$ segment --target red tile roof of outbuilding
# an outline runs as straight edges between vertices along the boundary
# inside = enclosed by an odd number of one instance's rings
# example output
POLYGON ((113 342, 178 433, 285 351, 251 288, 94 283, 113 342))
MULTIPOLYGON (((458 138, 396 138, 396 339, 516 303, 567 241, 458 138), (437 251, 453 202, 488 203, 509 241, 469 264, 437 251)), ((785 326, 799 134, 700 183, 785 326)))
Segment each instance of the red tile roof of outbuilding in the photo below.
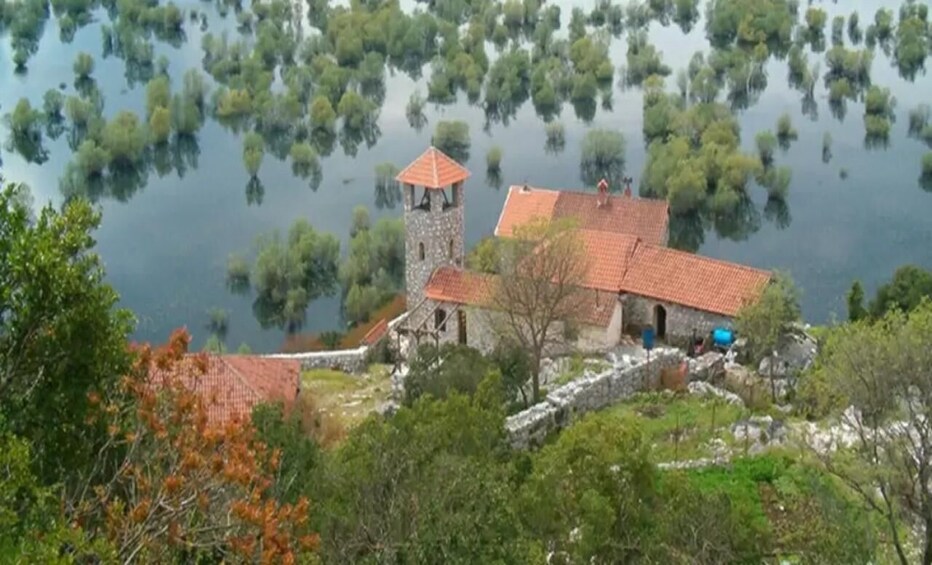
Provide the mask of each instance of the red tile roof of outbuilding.
MULTIPOLYGON (((186 385, 200 396, 212 425, 222 425, 233 419, 248 420, 255 405, 268 402, 282 402, 287 405, 296 400, 299 390, 301 364, 297 360, 251 355, 208 355, 207 371, 202 375, 186 377, 186 385)), ((179 375, 195 375, 196 371, 185 363, 193 363, 193 356, 189 356, 181 366, 179 375)), ((167 376, 155 370, 152 379, 153 385, 158 386, 161 379, 167 376)))
POLYGON ((454 160, 436 148, 431 146, 420 156, 397 175, 395 179, 402 183, 434 189, 442 189, 464 180, 470 176, 469 171, 454 160))

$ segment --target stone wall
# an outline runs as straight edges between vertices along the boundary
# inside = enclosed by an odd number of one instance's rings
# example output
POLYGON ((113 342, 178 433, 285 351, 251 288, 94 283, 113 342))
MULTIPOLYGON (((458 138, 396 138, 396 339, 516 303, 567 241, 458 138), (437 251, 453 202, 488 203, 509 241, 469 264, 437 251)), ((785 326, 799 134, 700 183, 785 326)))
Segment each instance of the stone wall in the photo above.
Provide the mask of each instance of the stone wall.
MULTIPOLYGON (((366 359, 369 347, 362 346, 352 349, 286 354, 269 354, 264 357, 299 360, 301 364, 302 370, 323 369, 333 369, 352 374, 362 374, 367 368, 366 359)), ((408 317, 406 312, 388 322, 389 330, 382 339, 392 339, 392 331, 408 317)))
POLYGON ((586 413, 604 408, 628 397, 643 389, 656 387, 659 383, 661 371, 679 365, 686 359, 681 351, 669 347, 652 351, 650 362, 644 361, 632 366, 617 364, 613 368, 598 374, 591 374, 567 384, 549 393, 543 401, 506 419, 506 431, 513 447, 520 449, 539 446, 550 434, 567 426, 586 413))
POLYGON ((637 331, 648 326, 653 326, 655 322, 654 317, 655 307, 660 304, 666 311, 666 335, 670 343, 678 343, 686 341, 691 337, 694 329, 697 336, 705 336, 717 326, 731 326, 731 318, 678 305, 635 295, 625 295, 624 300, 624 326, 630 330, 637 331))
POLYGON ((432 273, 441 266, 462 266, 464 254, 464 234, 463 229, 464 207, 464 194, 462 182, 447 190, 453 196, 445 198, 444 192, 440 190, 426 190, 429 209, 425 209, 419 206, 425 189, 408 185, 403 186, 404 199, 406 287, 408 308, 414 309, 424 297, 424 290, 432 273), (421 245, 425 253, 421 260, 421 245))

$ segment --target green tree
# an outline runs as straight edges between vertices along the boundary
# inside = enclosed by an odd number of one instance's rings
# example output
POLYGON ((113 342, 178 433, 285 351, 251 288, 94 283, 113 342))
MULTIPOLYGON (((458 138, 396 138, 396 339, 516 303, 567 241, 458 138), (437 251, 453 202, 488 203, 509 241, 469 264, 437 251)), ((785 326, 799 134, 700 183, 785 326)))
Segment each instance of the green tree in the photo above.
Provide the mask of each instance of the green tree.
POLYGON ((303 326, 307 308, 310 302, 322 296, 331 295, 336 291, 339 251, 339 241, 332 235, 319 233, 305 220, 297 220, 291 227, 284 241, 277 232, 261 236, 257 241, 258 253, 250 275, 250 282, 257 295, 253 303, 253 312, 262 327, 277 327, 293 331, 303 326))
POLYGON ((500 170, 502 157, 502 150, 500 146, 496 145, 489 149, 486 156, 487 168, 489 170, 495 171, 500 170))
POLYGON ((157 107, 153 112, 149 121, 149 131, 153 141, 157 144, 162 144, 167 142, 171 133, 172 123, 171 111, 165 107, 157 107))
POLYGON ((147 115, 151 120, 151 116, 155 113, 156 109, 161 108, 168 109, 171 103, 171 92, 169 78, 163 75, 159 75, 150 80, 146 86, 146 107, 147 115))
POLYGON ((22 137, 33 137, 40 135, 38 127, 42 119, 42 115, 40 111, 33 109, 27 98, 20 98, 13 110, 14 111, 6 116, 10 130, 14 135, 22 137))
POLYGON ((770 166, 773 162, 773 155, 778 143, 777 138, 770 130, 757 133, 755 140, 761 162, 766 167, 770 166))
POLYGON ((568 556, 571 562, 586 563, 592 562, 621 563, 636 559, 650 544, 650 525, 655 519, 657 471, 648 459, 649 447, 638 430, 611 413, 589 415, 562 432, 554 443, 544 446, 533 462, 533 472, 520 492, 520 505, 526 526, 546 547, 568 556))
POLYGON ((619 190, 621 186, 621 181, 625 171, 625 152, 626 146, 625 139, 620 131, 601 129, 588 130, 583 140, 580 165, 581 180, 588 186, 594 186, 603 178, 609 181, 609 186, 614 190, 619 190))
POLYGON ((77 55, 73 65, 73 69, 75 74, 78 79, 89 79, 94 70, 95 64, 93 57, 90 54, 82 52, 77 55))
MULTIPOLYGON (((776 273, 757 299, 748 303, 740 309, 735 318, 735 326, 739 336, 746 338, 748 354, 754 363, 758 363, 765 358, 771 356, 784 336, 789 324, 798 320, 800 315, 798 300, 798 293, 792 280, 788 275, 776 273)), ((776 401, 776 390, 772 368, 770 376, 773 400, 776 401)))
POLYGON ((310 112, 310 120, 313 128, 316 129, 330 132, 334 131, 336 119, 337 116, 329 100, 323 96, 317 96, 311 101, 310 112))
POLYGON ((880 286, 877 290, 874 298, 870 303, 869 309, 871 316, 878 318, 893 310, 900 310, 907 313, 917 307, 924 298, 932 296, 932 273, 915 265, 905 265, 895 270, 891 281, 880 286))
POLYGON ((471 143, 468 124, 463 121, 456 120, 450 121, 442 120, 437 123, 432 139, 432 144, 441 151, 460 163, 466 163, 469 159, 469 151, 471 143))
POLYGON ((43 110, 48 120, 59 120, 63 118, 64 97, 58 89, 50 89, 43 95, 43 110))
POLYGON ((147 144, 147 134, 144 127, 140 123, 139 119, 133 112, 121 111, 104 127, 102 134, 102 146, 111 156, 111 164, 126 167, 135 167, 141 160, 147 144))
POLYGON ((472 398, 453 394, 444 402, 423 398, 410 407, 402 407, 391 419, 370 419, 351 433, 328 464, 327 480, 319 500, 321 552, 326 562, 422 562, 441 554, 448 563, 516 563, 539 562, 543 555, 529 556, 522 537, 507 468, 496 459, 505 450, 500 380, 491 375, 472 398))
POLYGON ((244 138, 243 151, 243 162, 249 175, 255 179, 261 166, 264 155, 265 144, 261 135, 255 132, 248 132, 244 138))
POLYGON ((102 175, 104 171, 111 161, 111 155, 106 149, 100 146, 92 139, 88 139, 82 142, 75 154, 74 159, 78 169, 85 178, 92 178, 102 175))
POLYGON ((356 130, 362 129, 369 122, 372 109, 372 103, 361 96, 356 92, 352 90, 347 90, 341 98, 337 108, 337 111, 344 121, 344 127, 356 130))
POLYGON ((490 369, 490 365, 480 352, 468 346, 451 343, 445 343, 439 346, 426 343, 419 346, 409 364, 410 369, 405 381, 405 404, 410 406, 421 396, 428 395, 438 399, 444 399, 453 394, 473 395, 490 369))
POLYGON ((846 299, 848 316, 848 321, 855 322, 867 316, 867 311, 864 305, 865 293, 860 281, 855 279, 846 295, 846 299))
POLYGON ((309 143, 305 142, 296 142, 290 147, 289 155, 292 161, 292 169, 293 173, 299 176, 306 177, 319 168, 319 162, 317 153, 309 143))
POLYGON ((824 29, 827 22, 827 15, 825 11, 819 8, 811 7, 806 10, 805 19, 808 31, 811 37, 821 37, 824 33, 824 29))
POLYGON ((482 238, 477 244, 467 255, 466 262, 470 270, 485 273, 493 274, 498 272, 500 260, 500 239, 493 236, 482 238))
MULTIPOLYGON (((932 508, 912 501, 932 499, 932 485, 923 478, 929 472, 926 455, 932 448, 932 440, 924 431, 928 425, 927 415, 932 411, 932 386, 928 369, 932 364, 932 304, 926 299, 908 314, 892 310, 875 322, 862 321, 842 325, 830 332, 820 352, 817 377, 824 385, 824 395, 833 399, 843 425, 853 430, 850 442, 839 442, 835 451, 813 449, 825 470, 841 479, 868 508, 879 516, 886 525, 899 562, 905 565, 917 560, 908 554, 901 524, 905 520, 932 529, 932 508)), ((919 540, 920 562, 932 562, 932 540, 924 536, 919 540)))
POLYGON ((321 450, 312 435, 316 424, 312 419, 315 415, 308 408, 306 398, 301 394, 296 401, 297 405, 286 411, 281 404, 260 404, 254 408, 251 417, 252 424, 256 431, 257 439, 270 448, 279 452, 281 457, 277 471, 278 475, 273 494, 277 500, 287 503, 296 503, 300 498, 314 492, 318 477, 317 475, 323 463, 321 450))
POLYGON ((0 266, 0 395, 4 400, 0 409, 0 418, 9 430, 31 443, 37 475, 45 485, 59 482, 72 486, 95 469, 102 471, 107 461, 99 460, 99 451, 107 439, 105 421, 92 418, 101 403, 119 402, 115 384, 130 370, 126 343, 133 326, 130 313, 117 308, 118 295, 104 280, 103 266, 94 251, 91 233, 100 223, 99 213, 79 198, 66 204, 59 213, 49 206, 41 210, 35 220, 22 197, 26 189, 21 185, 7 185, 0 193, 0 266))

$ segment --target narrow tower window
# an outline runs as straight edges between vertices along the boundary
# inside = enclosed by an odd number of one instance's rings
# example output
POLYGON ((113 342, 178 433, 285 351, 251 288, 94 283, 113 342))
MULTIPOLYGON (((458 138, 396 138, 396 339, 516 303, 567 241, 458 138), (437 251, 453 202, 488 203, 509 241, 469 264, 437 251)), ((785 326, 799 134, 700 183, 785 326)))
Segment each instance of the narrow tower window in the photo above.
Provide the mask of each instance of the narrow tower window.
POLYGON ((419 260, 423 261, 425 258, 425 248, 423 242, 419 242, 418 245, 418 256, 419 260))
POLYGON ((448 253, 449 259, 453 259, 454 255, 454 241, 455 240, 451 239, 449 240, 448 253))

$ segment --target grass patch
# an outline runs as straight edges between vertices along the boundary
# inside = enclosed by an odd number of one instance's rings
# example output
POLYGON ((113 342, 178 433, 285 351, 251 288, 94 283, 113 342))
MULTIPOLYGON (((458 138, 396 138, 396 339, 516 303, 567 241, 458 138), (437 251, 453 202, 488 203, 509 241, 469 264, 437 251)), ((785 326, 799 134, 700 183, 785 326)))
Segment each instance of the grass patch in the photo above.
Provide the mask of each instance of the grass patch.
POLYGON ((741 417, 744 411, 740 407, 726 403, 722 400, 690 395, 674 395, 667 393, 639 394, 630 400, 610 410, 640 428, 646 439, 653 444, 653 452, 655 461, 677 461, 715 456, 708 444, 711 440, 719 439, 729 445, 735 442, 729 427, 741 417))
POLYGON ((323 415, 339 419, 347 429, 351 428, 360 423, 380 405, 388 399, 391 391, 390 373, 392 368, 387 365, 372 365, 365 375, 352 375, 332 369, 317 369, 302 372, 302 389, 311 395, 323 415))
POLYGON ((824 562, 851 563, 875 562, 880 548, 878 539, 872 534, 880 524, 871 524, 871 516, 865 514, 844 486, 812 466, 795 460, 787 455, 770 454, 756 457, 735 459, 729 467, 718 467, 664 475, 666 480, 687 480, 704 492, 724 497, 756 535, 761 547, 769 547, 773 555, 791 562, 809 562, 814 554, 824 562))

